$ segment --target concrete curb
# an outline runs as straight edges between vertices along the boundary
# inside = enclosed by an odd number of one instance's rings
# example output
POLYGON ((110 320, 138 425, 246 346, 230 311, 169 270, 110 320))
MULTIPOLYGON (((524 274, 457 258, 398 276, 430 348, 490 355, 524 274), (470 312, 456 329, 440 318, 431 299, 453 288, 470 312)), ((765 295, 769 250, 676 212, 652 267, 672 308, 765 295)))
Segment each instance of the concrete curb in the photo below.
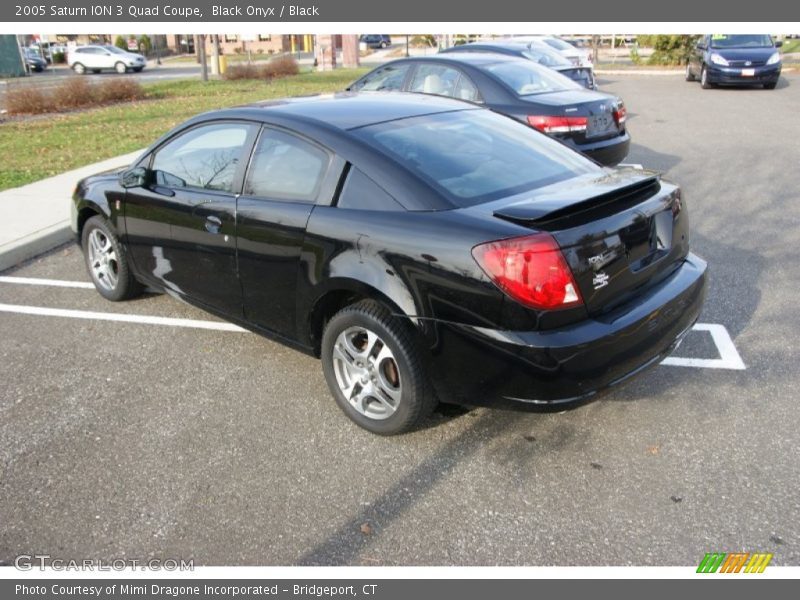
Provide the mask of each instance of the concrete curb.
POLYGON ((66 243, 73 239, 73 235, 69 225, 69 221, 64 221, 24 236, 0 247, 0 272, 8 269, 66 243))
POLYGON ((142 150, 119 156, 20 187, 0 192, 0 271, 8 269, 72 240, 73 236, 70 226, 70 207, 71 195, 78 180, 95 173, 128 165, 141 154, 142 150))

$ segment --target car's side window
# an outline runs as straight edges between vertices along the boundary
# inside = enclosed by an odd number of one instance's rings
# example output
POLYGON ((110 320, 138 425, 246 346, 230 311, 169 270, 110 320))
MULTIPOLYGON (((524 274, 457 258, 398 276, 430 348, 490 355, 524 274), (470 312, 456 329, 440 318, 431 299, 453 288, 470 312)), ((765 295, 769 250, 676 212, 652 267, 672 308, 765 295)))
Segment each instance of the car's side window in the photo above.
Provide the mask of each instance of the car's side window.
POLYGON ((244 195, 275 199, 308 202, 315 201, 330 161, 330 155, 319 147, 296 136, 281 131, 265 128, 261 134, 252 155, 244 187, 244 195))
POLYGON ((356 167, 351 167, 348 173, 337 202, 338 208, 351 209, 394 211, 403 210, 402 206, 380 186, 356 167))
POLYGON ((354 91, 398 91, 402 90, 403 84, 410 65, 407 62, 402 64, 388 65, 368 75, 351 88, 354 91))
POLYGON ((193 187, 234 193, 233 187, 237 168, 252 125, 244 123, 217 123, 193 128, 164 145, 155 154, 152 166, 157 184, 172 188, 193 187))
POLYGON ((462 73, 457 69, 441 65, 429 64, 423 64, 418 67, 412 80, 409 91, 420 93, 439 95, 471 101, 478 101, 480 97, 477 89, 467 76, 462 73))
POLYGON ((482 99, 477 88, 471 80, 463 72, 461 75, 456 85, 455 90, 454 97, 458 99, 473 102, 482 102, 482 99))

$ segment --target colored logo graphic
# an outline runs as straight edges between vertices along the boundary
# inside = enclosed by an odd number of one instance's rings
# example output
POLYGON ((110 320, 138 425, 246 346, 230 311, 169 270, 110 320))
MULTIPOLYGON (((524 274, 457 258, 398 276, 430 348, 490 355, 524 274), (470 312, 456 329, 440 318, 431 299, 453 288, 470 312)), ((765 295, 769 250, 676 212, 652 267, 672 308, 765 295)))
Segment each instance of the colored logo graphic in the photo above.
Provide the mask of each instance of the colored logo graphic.
POLYGON ((696 572, 699 573, 737 573, 741 572, 746 573, 763 573, 773 557, 773 553, 706 553, 699 565, 696 572))

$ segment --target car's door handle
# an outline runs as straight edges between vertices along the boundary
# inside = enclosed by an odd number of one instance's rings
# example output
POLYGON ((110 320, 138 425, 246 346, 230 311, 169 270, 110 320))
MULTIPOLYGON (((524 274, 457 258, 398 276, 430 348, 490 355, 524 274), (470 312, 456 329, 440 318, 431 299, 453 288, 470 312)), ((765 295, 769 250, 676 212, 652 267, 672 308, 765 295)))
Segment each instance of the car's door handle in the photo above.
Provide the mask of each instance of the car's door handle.
POLYGON ((221 229, 222 223, 221 219, 215 216, 211 215, 207 217, 205 224, 205 229, 210 233, 215 234, 219 234, 221 229))

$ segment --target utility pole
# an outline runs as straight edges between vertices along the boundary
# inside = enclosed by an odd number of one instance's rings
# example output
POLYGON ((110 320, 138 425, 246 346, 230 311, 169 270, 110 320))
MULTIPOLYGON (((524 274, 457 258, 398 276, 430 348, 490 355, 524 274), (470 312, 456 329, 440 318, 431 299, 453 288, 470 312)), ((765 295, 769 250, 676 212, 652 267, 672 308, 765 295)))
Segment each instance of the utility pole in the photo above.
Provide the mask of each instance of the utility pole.
POLYGON ((199 43, 199 50, 201 66, 202 80, 204 81, 208 81, 208 68, 206 55, 205 40, 205 36, 206 35, 202 34, 197 36, 199 43))
POLYGON ((219 38, 218 34, 210 34, 212 42, 212 60, 211 71, 213 75, 220 75, 220 61, 219 42, 219 38))

